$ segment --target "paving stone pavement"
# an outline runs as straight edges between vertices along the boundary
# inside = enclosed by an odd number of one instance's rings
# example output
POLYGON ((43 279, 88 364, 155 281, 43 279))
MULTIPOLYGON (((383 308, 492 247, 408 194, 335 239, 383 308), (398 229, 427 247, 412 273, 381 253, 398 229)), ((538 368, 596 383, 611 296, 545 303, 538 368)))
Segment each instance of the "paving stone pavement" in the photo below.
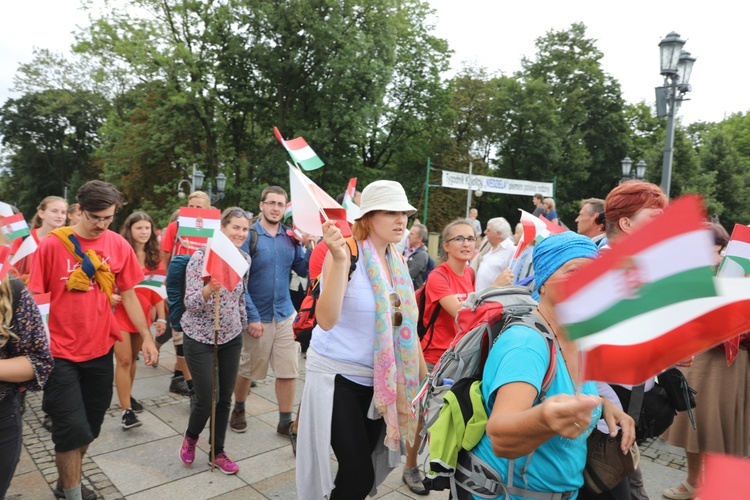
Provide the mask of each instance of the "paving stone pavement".
MULTIPOLYGON (((191 500, 215 498, 220 499, 296 499, 295 463, 289 439, 274 432, 278 417, 273 376, 259 382, 246 402, 248 432, 239 435, 228 429, 227 452, 238 463, 240 470, 236 476, 226 476, 217 471, 210 472, 207 460, 209 450, 207 429, 200 437, 195 464, 186 468, 178 458, 178 451, 187 422, 189 410, 189 398, 167 392, 175 358, 171 341, 163 347, 158 368, 145 367, 140 360, 132 395, 146 407, 138 416, 143 426, 124 431, 120 425, 121 412, 115 396, 105 419, 100 436, 89 448, 83 463, 83 484, 96 491, 100 498, 107 500, 126 499, 162 499, 191 500)), ((50 499, 58 477, 50 434, 42 427, 41 393, 31 393, 26 400, 26 411, 24 415, 24 448, 7 499, 50 499)), ((661 440, 655 440, 641 447, 646 488, 651 498, 660 499, 662 489, 678 484, 685 476, 684 453, 661 440)), ((392 472, 378 490, 377 498, 387 500, 423 498, 410 492, 401 480, 402 468, 392 472)), ((304 382, 304 358, 301 364, 303 372, 295 394, 295 406, 299 403, 304 382)), ((448 492, 433 492, 428 497, 436 500, 448 499, 448 492)))

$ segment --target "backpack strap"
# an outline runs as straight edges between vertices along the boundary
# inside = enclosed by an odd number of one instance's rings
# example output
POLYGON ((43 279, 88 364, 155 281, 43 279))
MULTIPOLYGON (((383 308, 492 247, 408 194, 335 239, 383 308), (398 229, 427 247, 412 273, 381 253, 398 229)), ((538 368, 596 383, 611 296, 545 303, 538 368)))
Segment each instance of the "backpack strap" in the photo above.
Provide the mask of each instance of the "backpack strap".
POLYGON ((558 348, 556 340, 553 334, 549 331, 544 322, 540 317, 533 313, 520 316, 512 316, 505 325, 503 330, 515 324, 521 324, 536 331, 548 341, 550 360, 541 385, 541 389, 534 402, 534 404, 540 403, 544 399, 549 388, 555 376, 557 365, 557 352, 558 348))
MULTIPOLYGON (((423 350, 430 346, 432 340, 434 336, 434 326, 436 321, 439 314, 442 309, 442 305, 437 300, 435 308, 428 322, 425 326, 425 335, 430 334, 429 339, 423 350)), ((423 286, 426 287, 429 279, 433 274, 438 274, 448 281, 449 281, 446 275, 442 271, 438 271, 441 266, 437 266, 430 274, 425 282, 423 286)), ((424 292, 426 296, 426 288, 424 292)))

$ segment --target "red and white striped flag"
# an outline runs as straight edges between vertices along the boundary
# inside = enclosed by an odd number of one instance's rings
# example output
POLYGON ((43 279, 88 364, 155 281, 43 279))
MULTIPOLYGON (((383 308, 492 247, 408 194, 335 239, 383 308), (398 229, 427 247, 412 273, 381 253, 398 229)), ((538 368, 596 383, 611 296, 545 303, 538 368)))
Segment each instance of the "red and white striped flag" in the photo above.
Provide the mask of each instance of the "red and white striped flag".
POLYGON ((517 245, 513 260, 517 259, 528 245, 533 241, 538 242, 552 234, 561 233, 567 230, 550 222, 546 218, 543 220, 519 208, 521 212, 521 217, 520 221, 523 228, 523 234, 521 242, 517 245))
POLYGON ((7 245, 0 245, 0 282, 9 271, 12 266, 9 261, 10 252, 11 248, 7 245))
POLYGON ((209 241, 205 249, 206 255, 205 256, 202 276, 211 276, 221 283, 223 287, 231 291, 238 285, 249 268, 249 264, 240 251, 224 233, 217 230, 209 241))
POLYGON ((17 249, 12 257, 9 264, 14 265, 22 259, 33 254, 37 250, 38 246, 36 239, 30 235, 25 238, 21 244, 17 249))
POLYGON ((344 214, 343 224, 348 225, 346 218, 346 213, 339 203, 318 186, 297 168, 288 163, 290 174, 290 183, 291 199, 294 206, 295 218, 294 222, 296 227, 302 231, 317 236, 322 236, 321 211, 333 210, 327 218, 340 220, 340 214, 344 214))
POLYGON ((343 199, 342 206, 346 209, 347 219, 352 225, 358 216, 359 218, 360 211, 358 206, 354 203, 354 199, 356 192, 357 177, 350 179, 343 199))
POLYGON ((18 213, 7 217, 0 217, 0 231, 4 234, 6 239, 10 242, 18 238, 29 236, 30 232, 29 228, 22 214, 18 213))
POLYGON ((611 250, 573 275, 555 289, 557 315, 569 338, 578 340, 583 357, 584 379, 623 384, 639 384, 678 362, 750 329, 750 280, 713 278, 714 255, 713 240, 705 225, 704 209, 698 196, 686 196, 672 203, 663 214, 631 235, 623 236, 611 250))
POLYGON ((307 171, 313 170, 321 167, 325 164, 322 161, 302 137, 295 138, 288 141, 284 140, 278 128, 274 126, 274 134, 277 139, 285 148, 295 163, 299 164, 301 168, 307 171))
POLYGON ((179 211, 178 228, 178 236, 211 238, 220 228, 221 212, 217 209, 201 209, 197 208, 181 207, 179 211))
POLYGON ((42 318, 48 343, 49 345, 50 339, 50 334, 48 324, 49 324, 50 304, 51 294, 50 292, 42 294, 38 294, 32 295, 38 308, 40 314, 42 318))
POLYGON ((165 285, 166 277, 167 272, 162 270, 147 271, 149 272, 145 276, 143 281, 137 284, 134 288, 138 294, 140 293, 147 297, 151 305, 155 305, 163 300, 167 299, 167 293, 165 285))

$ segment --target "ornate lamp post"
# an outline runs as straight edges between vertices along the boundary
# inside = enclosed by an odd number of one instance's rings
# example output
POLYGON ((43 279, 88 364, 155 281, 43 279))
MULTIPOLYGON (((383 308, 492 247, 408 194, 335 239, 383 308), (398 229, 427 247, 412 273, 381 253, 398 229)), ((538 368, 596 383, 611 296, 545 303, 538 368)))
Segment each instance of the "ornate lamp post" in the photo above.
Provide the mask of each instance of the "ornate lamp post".
MULTIPOLYGON (((192 182, 184 179, 178 182, 178 195, 181 199, 186 195, 181 189, 182 183, 187 183, 189 187, 190 192, 201 190, 206 175, 201 171, 196 169, 194 164, 191 178, 192 182)), ((206 192, 210 199, 212 204, 216 203, 225 196, 225 192, 227 177, 222 173, 217 175, 216 179, 217 192, 213 193, 213 185, 209 180, 206 192)))
POLYGON ((645 173, 647 166, 646 161, 641 160, 637 163, 633 169, 633 162, 628 156, 621 161, 622 172, 622 176, 620 183, 624 182, 628 180, 633 179, 643 180, 645 177, 645 173))
POLYGON ((661 186, 662 190, 669 196, 673 155, 674 131, 674 119, 676 110, 683 100, 687 100, 685 94, 692 90, 689 81, 696 58, 686 51, 682 50, 686 40, 681 39, 679 33, 671 32, 659 43, 660 51, 661 73, 664 77, 664 84, 656 89, 656 105, 658 117, 667 117, 667 126, 663 162, 661 186))

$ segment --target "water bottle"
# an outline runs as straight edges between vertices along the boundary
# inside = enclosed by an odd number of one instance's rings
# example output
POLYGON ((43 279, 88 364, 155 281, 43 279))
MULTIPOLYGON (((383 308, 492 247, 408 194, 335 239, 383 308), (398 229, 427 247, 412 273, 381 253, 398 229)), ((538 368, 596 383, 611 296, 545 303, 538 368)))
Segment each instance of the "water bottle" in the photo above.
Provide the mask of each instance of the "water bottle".
POLYGON ((446 386, 451 386, 454 384, 454 380, 449 378, 444 378, 443 381, 443 385, 446 386))

